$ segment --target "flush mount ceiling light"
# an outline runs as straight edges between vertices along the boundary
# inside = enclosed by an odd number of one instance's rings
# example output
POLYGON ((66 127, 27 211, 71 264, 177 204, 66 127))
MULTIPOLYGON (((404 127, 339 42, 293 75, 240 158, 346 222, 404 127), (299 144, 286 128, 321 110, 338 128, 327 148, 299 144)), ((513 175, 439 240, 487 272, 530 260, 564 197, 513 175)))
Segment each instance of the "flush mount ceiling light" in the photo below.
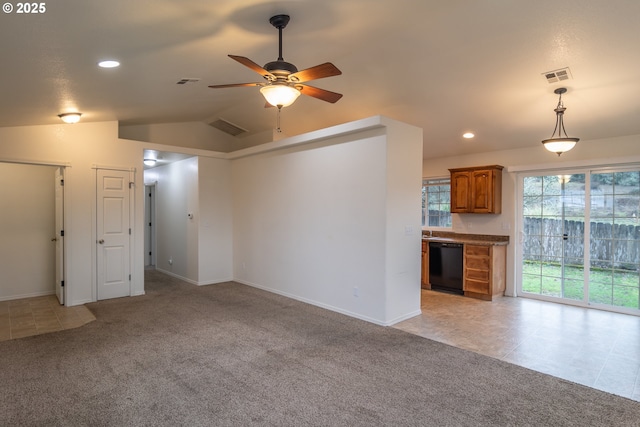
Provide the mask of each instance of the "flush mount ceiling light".
POLYGON ((98 63, 98 66, 102 68, 115 68, 119 66, 120 64, 118 61, 114 60, 103 60, 98 63))
POLYGON ((57 116, 64 122, 70 124, 78 123, 80 121, 81 113, 73 112, 72 113, 68 113, 60 114, 57 116))
POLYGON ((468 139, 474 138, 474 133, 470 132, 469 132, 462 134, 463 138, 468 139))
POLYGON ((145 158, 143 161, 143 163, 147 166, 154 166, 156 163, 156 159, 150 158, 145 158))
POLYGON ((563 116, 566 109, 563 104, 561 95, 567 92, 567 88, 558 88, 553 92, 559 95, 559 100, 557 106, 554 110, 556 113, 556 124, 554 130, 550 139, 543 140, 542 143, 546 149, 557 154, 559 156, 563 153, 572 149, 580 139, 578 138, 572 138, 567 136, 564 126, 563 120, 563 116))

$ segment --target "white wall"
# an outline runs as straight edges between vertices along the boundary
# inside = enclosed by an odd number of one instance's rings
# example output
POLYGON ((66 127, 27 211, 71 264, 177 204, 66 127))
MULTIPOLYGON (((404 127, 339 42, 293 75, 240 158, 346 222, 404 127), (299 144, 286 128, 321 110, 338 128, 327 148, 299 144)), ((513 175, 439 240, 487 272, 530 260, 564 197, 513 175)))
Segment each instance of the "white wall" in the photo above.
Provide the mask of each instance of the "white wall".
POLYGON ((509 235, 510 243, 507 249, 507 284, 506 295, 514 295, 515 283, 515 253, 518 242, 516 226, 518 219, 516 215, 516 192, 518 171, 530 169, 550 171, 589 165, 609 165, 630 162, 640 162, 640 134, 631 136, 585 141, 580 141, 575 148, 559 157, 543 148, 541 143, 534 143, 531 148, 501 151, 445 158, 428 159, 423 162, 423 177, 444 177, 449 176, 448 168, 499 164, 505 166, 503 173, 502 213, 495 215, 471 214, 452 214, 453 232, 496 235, 509 235))
POLYGON ((198 278, 198 284, 210 284, 233 280, 232 229, 233 224, 231 198, 231 166, 228 160, 204 157, 198 157, 198 192, 199 210, 195 219, 198 225, 198 255, 199 259, 198 278))
MULTIPOLYGON (((142 169, 142 147, 139 143, 117 139, 117 122, 81 123, 73 125, 55 125, 0 128, 0 161, 5 160, 67 165, 65 179, 65 230, 66 288, 69 305, 76 305, 95 300, 95 256, 96 252, 95 225, 95 166, 103 166, 136 169, 135 182, 140 190, 136 194, 144 195, 142 169)), ((136 197, 132 204, 135 217, 133 229, 133 245, 132 295, 144 293, 143 274, 143 197, 136 197)))
POLYGON ((376 117, 233 153, 232 171, 234 274, 236 280, 380 324, 389 324, 419 313, 420 299, 420 215, 421 131, 380 117, 376 117), (406 234, 407 227, 415 232, 406 234))
POLYGON ((2 205, 0 212, 0 292, 0 300, 14 299, 53 294, 55 290, 55 243, 50 241, 55 235, 55 200, 54 177, 55 167, 47 166, 0 163, 0 198, 2 205))
POLYGON ((415 204, 421 205, 421 180, 416 179, 422 174, 422 161, 423 137, 421 129, 390 121, 386 121, 387 135, 386 207, 387 211, 386 244, 386 282, 393 285, 386 287, 386 319, 398 319, 407 313, 419 310, 420 302, 404 297, 415 292, 416 283, 420 283, 420 270, 414 268, 421 265, 421 227, 414 224, 421 224, 421 210, 415 210, 415 204))

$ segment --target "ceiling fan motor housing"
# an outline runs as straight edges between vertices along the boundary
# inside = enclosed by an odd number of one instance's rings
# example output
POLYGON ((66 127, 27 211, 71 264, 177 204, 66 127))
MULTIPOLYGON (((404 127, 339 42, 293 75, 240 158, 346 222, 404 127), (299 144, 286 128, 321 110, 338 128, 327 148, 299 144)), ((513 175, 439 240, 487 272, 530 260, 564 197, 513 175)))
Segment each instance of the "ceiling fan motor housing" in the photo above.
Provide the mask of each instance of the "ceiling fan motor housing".
POLYGON ((267 63, 264 67, 264 69, 275 75, 282 74, 287 75, 299 72, 296 66, 290 63, 285 61, 278 60, 267 63))

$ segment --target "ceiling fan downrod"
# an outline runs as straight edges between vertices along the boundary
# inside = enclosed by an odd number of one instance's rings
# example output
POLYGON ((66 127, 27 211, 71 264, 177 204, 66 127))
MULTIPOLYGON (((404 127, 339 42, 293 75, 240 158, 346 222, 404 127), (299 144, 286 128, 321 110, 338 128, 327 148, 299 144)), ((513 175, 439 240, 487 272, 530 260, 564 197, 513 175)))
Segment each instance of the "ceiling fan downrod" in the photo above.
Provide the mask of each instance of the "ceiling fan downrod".
POLYGON ((279 33, 279 52, 278 61, 283 61, 282 49, 283 51, 282 44, 283 39, 282 34, 282 30, 286 27, 290 20, 290 15, 276 15, 271 17, 269 21, 274 27, 278 29, 279 33))

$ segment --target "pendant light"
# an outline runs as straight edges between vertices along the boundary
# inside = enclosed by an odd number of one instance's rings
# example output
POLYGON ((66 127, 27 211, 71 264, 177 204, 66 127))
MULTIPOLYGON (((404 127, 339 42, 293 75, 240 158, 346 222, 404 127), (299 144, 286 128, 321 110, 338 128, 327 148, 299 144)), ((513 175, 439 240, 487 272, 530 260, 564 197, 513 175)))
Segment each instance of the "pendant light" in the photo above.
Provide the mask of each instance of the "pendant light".
POLYGON ((556 112, 556 124, 554 130, 550 139, 543 140, 542 143, 546 149, 557 154, 559 156, 563 153, 572 149, 580 139, 578 138, 571 138, 567 136, 564 126, 563 120, 563 116, 566 109, 563 104, 561 95, 567 92, 567 88, 558 88, 553 92, 559 95, 559 99, 558 104, 554 111, 556 112))

